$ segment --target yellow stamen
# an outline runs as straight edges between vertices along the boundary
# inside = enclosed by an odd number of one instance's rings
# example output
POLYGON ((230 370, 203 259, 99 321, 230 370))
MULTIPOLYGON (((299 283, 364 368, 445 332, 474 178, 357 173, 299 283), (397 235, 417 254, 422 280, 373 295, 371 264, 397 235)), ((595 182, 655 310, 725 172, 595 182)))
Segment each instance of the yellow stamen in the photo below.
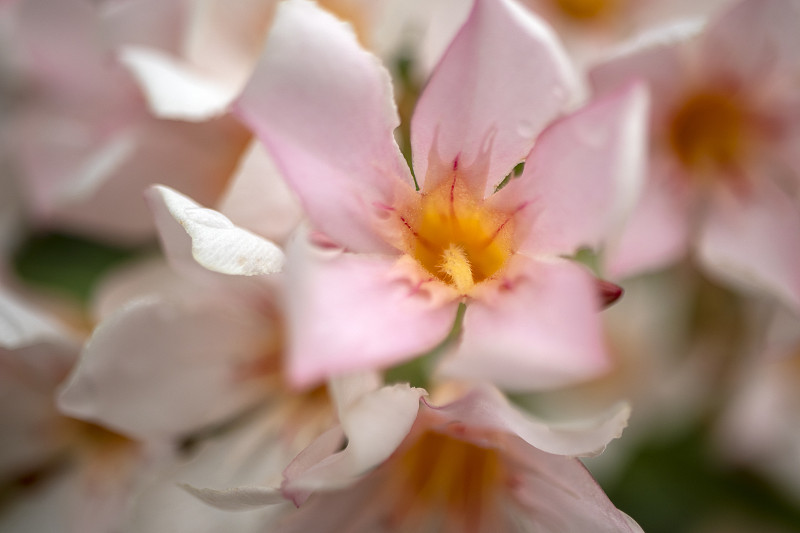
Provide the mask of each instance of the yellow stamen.
POLYGON ((403 221, 407 228, 407 244, 409 252, 431 275, 452 286, 462 294, 466 294, 477 284, 494 276, 501 270, 512 253, 512 239, 513 223, 511 215, 489 209, 471 191, 455 182, 444 184, 436 190, 420 196, 420 203, 409 210, 404 216, 403 221))
POLYGON ((474 285, 474 281, 472 271, 469 260, 463 248, 455 244, 451 244, 442 254, 442 262, 440 266, 441 271, 450 277, 457 290, 462 293, 468 292, 474 285))

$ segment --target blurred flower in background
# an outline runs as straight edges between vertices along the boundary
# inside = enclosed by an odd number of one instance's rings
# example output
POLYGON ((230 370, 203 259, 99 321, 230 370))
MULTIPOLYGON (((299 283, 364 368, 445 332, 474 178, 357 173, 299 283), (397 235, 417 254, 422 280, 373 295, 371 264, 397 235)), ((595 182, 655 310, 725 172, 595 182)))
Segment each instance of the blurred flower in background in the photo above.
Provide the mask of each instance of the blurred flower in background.
POLYGON ((800 532, 800 372, 800 137, 800 1, 783 0, 0 0, 0 531, 109 533, 316 531, 800 532))

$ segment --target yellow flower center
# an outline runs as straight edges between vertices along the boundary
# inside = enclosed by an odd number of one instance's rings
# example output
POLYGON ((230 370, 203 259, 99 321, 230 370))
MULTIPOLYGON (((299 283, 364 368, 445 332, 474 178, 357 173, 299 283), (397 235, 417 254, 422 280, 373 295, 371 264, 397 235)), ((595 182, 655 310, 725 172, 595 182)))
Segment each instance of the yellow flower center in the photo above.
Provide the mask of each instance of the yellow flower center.
POLYGON ((468 293, 474 285, 490 278, 501 270, 512 253, 512 221, 509 215, 489 208, 469 190, 455 181, 443 184, 429 193, 419 195, 419 204, 410 209, 407 218, 402 218, 411 232, 406 247, 411 256, 434 277, 452 286, 462 294, 468 293))
POLYGON ((599 18, 608 12, 613 6, 616 0, 553 0, 557 8, 565 15, 578 21, 587 21, 599 18))
POLYGON ((734 97, 721 91, 702 91, 690 95, 676 110, 669 125, 669 144, 681 162, 687 169, 695 171, 716 171, 735 166, 742 158, 745 148, 745 139, 748 127, 746 112, 741 103, 734 97))
POLYGON ((507 469, 498 450, 482 446, 433 430, 427 430, 420 434, 414 443, 394 457, 390 467, 392 488, 396 503, 396 518, 411 526, 417 521, 430 524, 432 516, 444 516, 448 521, 462 524, 460 530, 477 530, 481 517, 489 515, 490 508, 498 499, 497 491, 504 487, 509 477, 507 469))

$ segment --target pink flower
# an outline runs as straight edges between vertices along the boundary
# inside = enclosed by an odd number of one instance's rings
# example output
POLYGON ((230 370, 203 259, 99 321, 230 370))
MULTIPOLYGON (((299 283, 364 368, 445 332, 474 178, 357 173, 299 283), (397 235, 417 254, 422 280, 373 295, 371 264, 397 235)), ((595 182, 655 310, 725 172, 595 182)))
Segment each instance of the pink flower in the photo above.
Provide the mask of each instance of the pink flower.
MULTIPOLYGON (((519 3, 543 18, 551 25, 562 40, 569 55, 582 70, 598 60, 606 57, 624 40, 647 31, 656 26, 697 17, 705 17, 732 0, 707 0, 703 2, 688 0, 520 0, 519 3)), ((435 27, 426 37, 428 41, 436 41, 426 46, 434 51, 428 55, 438 58, 445 41, 439 34, 443 33, 449 37, 454 34, 470 7, 470 3, 457 0, 439 0, 438 4, 446 6, 442 11, 447 13, 448 17, 440 16, 434 20, 435 27)))
POLYGON ((257 405, 280 406, 283 400, 294 401, 282 383, 282 357, 284 342, 280 281, 262 274, 280 271, 284 253, 270 242, 245 229, 236 227, 222 214, 200 206, 169 188, 158 186, 147 191, 166 254, 174 270, 159 266, 134 269, 110 281, 101 295, 102 316, 59 398, 62 409, 73 415, 94 420, 129 435, 151 442, 170 442, 229 421, 257 405))
POLYGON ((756 469, 787 490, 795 502, 800 500, 800 322, 797 317, 781 309, 773 317, 763 346, 740 364, 736 386, 717 427, 718 446, 723 456, 756 469))
POLYGON ((219 197, 249 139, 248 132, 231 116, 222 116, 197 124, 157 119, 151 115, 140 89, 117 57, 123 43, 176 48, 175 37, 183 21, 179 2, 109 2, 96 5, 82 0, 19 0, 14 9, 18 58, 31 96, 14 109, 13 163, 19 167, 20 185, 35 224, 116 241, 140 241, 153 235, 152 219, 141 196, 145 187, 159 181, 181 189, 207 204, 219 197))
POLYGON ((712 274, 737 286, 752 287, 774 294, 797 309, 800 305, 800 211, 798 204, 800 165, 797 146, 800 120, 797 84, 800 67, 797 57, 800 4, 794 0, 742 1, 711 21, 699 34, 697 27, 677 26, 652 37, 652 41, 597 67, 592 73, 593 84, 601 93, 637 77, 650 83, 654 104, 650 135, 652 172, 640 204, 616 253, 608 260, 611 271, 621 276, 663 266, 680 259, 691 245, 701 264, 712 274))
MULTIPOLYGON (((59 407, 67 414, 95 422, 157 447, 172 451, 188 440, 194 445, 160 470, 132 499, 130 520, 136 531, 203 528, 218 530, 264 531, 280 508, 237 517, 207 506, 178 487, 178 483, 219 486, 277 482, 286 463, 335 421, 335 415, 323 387, 299 395, 285 386, 282 374, 283 328, 280 279, 270 274, 282 268, 283 254, 275 245, 245 229, 236 227, 221 213, 204 208, 165 186, 151 188, 147 194, 171 269, 162 261, 147 261, 116 272, 99 287, 94 307, 99 322, 57 399, 59 407), (248 250, 248 261, 239 261, 242 249, 248 250), (226 246, 213 246, 220 239, 226 246)), ((240 223, 250 227, 247 210, 236 209, 242 197, 255 191, 266 192, 275 211, 290 214, 293 206, 276 201, 281 191, 269 179, 274 177, 258 145, 253 147, 220 207, 224 211, 232 210, 240 223)), ((280 225, 256 224, 257 229, 280 241, 287 229, 285 220, 280 225)))
MULTIPOLYGON (((633 521, 613 507, 575 455, 598 453, 612 439, 619 436, 629 412, 624 406, 595 421, 562 427, 548 426, 510 406, 497 390, 487 387, 473 389, 439 408, 418 401, 423 391, 399 385, 353 394, 346 384, 337 388, 341 426, 331 429, 300 454, 285 470, 281 492, 301 508, 283 520, 280 531, 515 531, 520 525, 540 531, 603 531, 626 532, 641 531, 633 521), (346 435, 347 447, 339 451, 346 435)), ((190 489, 201 498, 219 507, 245 509, 274 503, 277 493, 257 487, 245 487, 224 491, 190 489)))
POLYGON ((54 318, 14 295, 0 284, 0 448, 0 482, 8 489, 0 518, 0 529, 12 531, 59 531, 100 533, 118 529, 124 521, 129 499, 142 478, 162 458, 161 454, 102 427, 63 415, 56 408, 55 393, 74 361, 80 347, 80 340, 54 318))
POLYGON ((605 370, 606 361, 597 315, 601 305, 594 277, 583 267, 562 257, 585 247, 610 246, 636 193, 640 171, 646 94, 634 85, 545 128, 568 104, 574 85, 568 65, 551 32, 509 0, 479 0, 429 81, 410 125, 417 191, 392 135, 397 123, 389 77, 373 56, 359 48, 350 31, 308 2, 297 0, 281 5, 259 65, 235 108, 270 150, 280 170, 301 201, 314 228, 338 250, 309 246, 300 239, 288 250, 290 285, 290 377, 297 385, 307 385, 329 376, 357 369, 387 366, 422 353, 439 343, 451 328, 459 302, 467 303, 460 349, 442 368, 452 376, 485 378, 512 388, 548 387, 586 378, 605 370), (522 176, 503 181, 517 163, 527 158, 522 176))

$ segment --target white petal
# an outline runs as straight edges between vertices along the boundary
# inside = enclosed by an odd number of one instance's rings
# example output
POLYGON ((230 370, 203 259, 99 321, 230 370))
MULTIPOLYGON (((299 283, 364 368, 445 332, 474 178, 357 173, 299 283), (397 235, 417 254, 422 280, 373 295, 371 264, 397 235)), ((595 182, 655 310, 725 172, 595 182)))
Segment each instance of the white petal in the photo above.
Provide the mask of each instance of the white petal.
POLYGON ((190 199, 167 187, 154 185, 146 194, 155 212, 156 220, 165 247, 169 255, 169 249, 174 247, 179 252, 186 249, 186 244, 181 242, 181 233, 173 221, 178 222, 191 239, 191 256, 201 265, 209 270, 225 274, 250 276, 254 275, 275 273, 282 269, 284 261, 284 254, 275 244, 244 229, 236 227, 228 218, 216 211, 202 207, 190 199))
POLYGON ((572 456, 594 455, 600 453, 611 440, 620 437, 630 415, 630 407, 625 404, 620 404, 593 418, 566 423, 549 423, 530 415, 511 405, 497 389, 485 385, 480 387, 453 403, 434 409, 449 418, 459 420, 472 427, 487 429, 511 433, 516 435, 529 444, 543 451, 554 454, 572 456))
POLYGON ((207 488, 197 488, 187 484, 181 484, 180 486, 206 503, 220 509, 232 511, 246 510, 267 505, 282 503, 286 501, 279 489, 253 486, 218 490, 207 488))
POLYGON ((123 48, 120 54, 120 61, 127 66, 145 93, 149 106, 154 115, 160 118, 194 121, 202 121, 224 113, 228 106, 237 95, 239 89, 235 86, 226 86, 199 73, 192 70, 191 66, 157 50, 133 46, 123 48))
MULTIPOLYGON (((288 467, 286 473, 285 493, 298 503, 298 496, 312 490, 337 488, 349 485, 370 469, 380 464, 394 452, 407 435, 416 419, 419 407, 419 398, 425 394, 424 390, 403 385, 393 385, 364 395, 343 411, 341 423, 348 440, 348 445, 344 450, 324 459, 304 470, 288 467)), ((319 439, 331 436, 326 434, 319 439)))

